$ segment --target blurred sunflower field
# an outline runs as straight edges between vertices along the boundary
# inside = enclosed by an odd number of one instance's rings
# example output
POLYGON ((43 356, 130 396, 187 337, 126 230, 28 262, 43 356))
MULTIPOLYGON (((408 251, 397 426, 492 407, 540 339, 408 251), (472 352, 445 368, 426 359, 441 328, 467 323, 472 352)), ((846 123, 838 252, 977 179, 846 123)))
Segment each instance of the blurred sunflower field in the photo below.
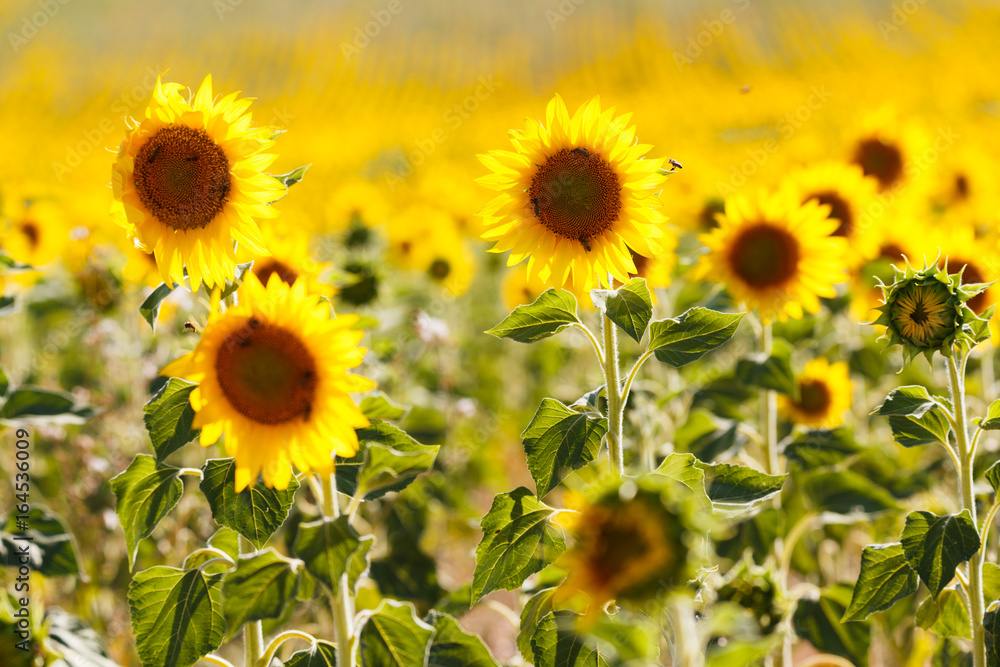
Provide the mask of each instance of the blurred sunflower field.
POLYGON ((995 2, 706 0, 513 0, 498 2, 180 0, 156 5, 105 0, 8 0, 0 5, 0 125, 6 129, 0 171, 0 659, 1 667, 401 667, 518 666, 839 667, 1000 666, 1000 451, 995 308, 1000 270, 1000 96, 995 69, 1000 8, 995 2))

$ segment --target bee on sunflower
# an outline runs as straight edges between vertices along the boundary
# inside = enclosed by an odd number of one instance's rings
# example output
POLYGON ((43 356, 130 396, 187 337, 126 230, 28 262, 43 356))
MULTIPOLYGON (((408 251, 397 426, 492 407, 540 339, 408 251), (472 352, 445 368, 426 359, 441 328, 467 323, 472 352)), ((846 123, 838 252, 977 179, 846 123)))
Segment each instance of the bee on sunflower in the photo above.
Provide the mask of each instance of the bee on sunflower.
POLYGON ((200 441, 203 446, 213 445, 223 435, 226 454, 235 458, 237 493, 253 483, 260 473, 268 486, 284 490, 290 482, 292 464, 301 471, 329 475, 333 470, 333 455, 352 456, 359 450, 355 430, 370 423, 348 394, 374 389, 375 382, 349 371, 361 364, 365 350, 356 346, 364 333, 351 328, 358 316, 330 317, 329 305, 308 294, 303 279, 289 285, 273 272, 265 286, 252 274, 241 286, 239 304, 220 314, 215 307, 195 350, 163 367, 160 375, 183 378, 199 384, 189 398, 196 415, 192 426, 201 429, 200 441))
POLYGON ((801 318, 805 312, 817 313, 820 306, 819 297, 832 297, 836 294, 834 286, 846 278, 845 269, 846 239, 833 235, 840 223, 829 217, 829 208, 811 199, 803 203, 785 193, 759 191, 754 199, 737 194, 727 199, 724 213, 716 217, 720 225, 712 232, 698 236, 710 251, 701 257, 692 274, 693 279, 710 279, 726 284, 734 300, 743 303, 747 309, 757 311, 765 325, 776 319, 801 318))
POLYGON ((615 108, 602 110, 598 96, 581 106, 571 117, 562 98, 557 95, 547 105, 545 121, 528 119, 524 130, 512 130, 509 135, 516 151, 497 150, 477 156, 493 173, 476 179, 480 184, 500 192, 480 213, 486 227, 483 238, 495 242, 492 252, 511 252, 507 265, 513 266, 527 259, 527 273, 549 286, 568 287, 580 295, 593 287, 609 286, 609 276, 622 283, 637 271, 632 253, 648 258, 674 251, 677 239, 665 229, 657 194, 664 182, 663 159, 644 159, 653 146, 635 143, 635 126, 629 126, 631 113, 615 117, 615 108))
POLYGON ((203 280, 210 288, 235 277, 234 241, 264 255, 267 251, 255 218, 271 218, 278 215, 269 204, 286 194, 286 186, 265 172, 277 156, 267 152, 273 145, 273 128, 250 128, 249 99, 239 99, 236 92, 216 100, 209 74, 190 101, 181 96, 181 84, 158 81, 144 118, 132 128, 120 146, 113 169, 113 216, 137 246, 154 254, 163 282, 183 283, 185 268, 195 291, 203 280))

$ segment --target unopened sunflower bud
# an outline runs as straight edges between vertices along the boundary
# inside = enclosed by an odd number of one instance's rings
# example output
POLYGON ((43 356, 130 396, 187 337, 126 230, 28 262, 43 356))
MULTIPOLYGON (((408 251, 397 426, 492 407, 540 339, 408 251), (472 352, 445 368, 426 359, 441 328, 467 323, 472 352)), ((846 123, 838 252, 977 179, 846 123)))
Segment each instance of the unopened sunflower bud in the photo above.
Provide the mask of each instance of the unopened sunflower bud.
POLYGON ((962 271, 949 275, 945 257, 943 268, 939 268, 937 260, 918 271, 907 263, 903 272, 896 268, 893 282, 887 285, 880 282, 884 303, 878 308, 881 316, 873 323, 885 326, 890 345, 897 344, 902 346, 907 360, 924 353, 929 362, 935 350, 948 357, 955 345, 971 347, 989 337, 988 323, 993 313, 992 306, 978 316, 966 303, 990 285, 983 283, 962 285, 962 271))

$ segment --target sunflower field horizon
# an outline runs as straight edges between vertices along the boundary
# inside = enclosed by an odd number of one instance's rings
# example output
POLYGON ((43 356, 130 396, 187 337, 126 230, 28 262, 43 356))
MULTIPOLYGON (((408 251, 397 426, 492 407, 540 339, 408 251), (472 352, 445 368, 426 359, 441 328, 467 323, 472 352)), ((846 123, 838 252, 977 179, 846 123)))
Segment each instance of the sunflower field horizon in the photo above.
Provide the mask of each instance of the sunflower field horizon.
POLYGON ((17 0, 0 5, 0 119, 7 131, 0 174, 0 667, 1000 667, 1000 392, 995 311, 1000 292, 1000 89, 995 71, 1000 9, 994 2, 707 0, 512 0, 506 3, 189 0, 149 5, 113 1, 17 0))

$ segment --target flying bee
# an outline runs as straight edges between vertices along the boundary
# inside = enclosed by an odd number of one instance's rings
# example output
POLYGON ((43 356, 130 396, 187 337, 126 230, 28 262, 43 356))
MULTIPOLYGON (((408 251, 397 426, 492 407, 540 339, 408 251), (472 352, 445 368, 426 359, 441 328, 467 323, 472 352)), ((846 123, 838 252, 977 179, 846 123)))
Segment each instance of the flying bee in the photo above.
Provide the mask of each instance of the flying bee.
POLYGON ((677 169, 683 169, 683 165, 676 160, 669 157, 668 162, 672 168, 677 169))

